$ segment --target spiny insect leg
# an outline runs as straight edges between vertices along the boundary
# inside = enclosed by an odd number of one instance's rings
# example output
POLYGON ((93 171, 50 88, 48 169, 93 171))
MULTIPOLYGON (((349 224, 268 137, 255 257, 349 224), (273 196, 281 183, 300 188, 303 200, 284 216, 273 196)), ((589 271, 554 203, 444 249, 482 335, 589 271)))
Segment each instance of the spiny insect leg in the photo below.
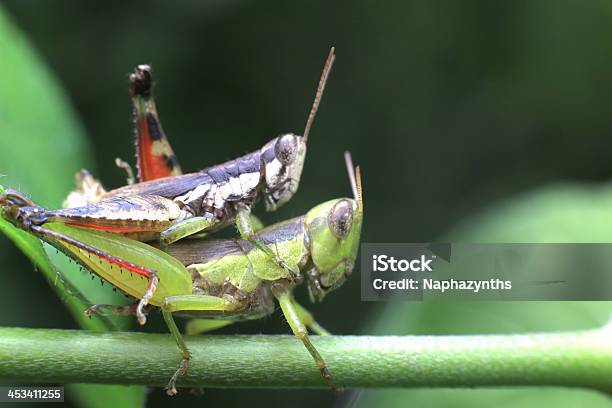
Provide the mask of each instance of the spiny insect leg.
POLYGON ((103 251, 102 251, 82 242, 72 238, 66 235, 46 228, 41 226, 33 225, 30 228, 34 233, 44 239, 48 238, 59 241, 78 248, 110 263, 119 267, 148 278, 155 275, 154 271, 149 268, 132 263, 103 251))
POLYGON ((154 270, 132 263, 86 244, 61 233, 39 226, 34 225, 30 227, 33 232, 44 239, 49 239, 58 241, 73 246, 111 264, 145 277, 149 279, 147 290, 139 302, 136 311, 136 315, 139 322, 143 326, 146 322, 146 316, 144 308, 153 296, 159 282, 159 279, 154 270))
POLYGON ((138 174, 140 182, 171 176, 176 176, 182 174, 181 168, 162 127, 157 111, 152 91, 152 68, 148 65, 138 65, 130 76, 130 92, 132 97, 134 112, 138 169, 138 174))

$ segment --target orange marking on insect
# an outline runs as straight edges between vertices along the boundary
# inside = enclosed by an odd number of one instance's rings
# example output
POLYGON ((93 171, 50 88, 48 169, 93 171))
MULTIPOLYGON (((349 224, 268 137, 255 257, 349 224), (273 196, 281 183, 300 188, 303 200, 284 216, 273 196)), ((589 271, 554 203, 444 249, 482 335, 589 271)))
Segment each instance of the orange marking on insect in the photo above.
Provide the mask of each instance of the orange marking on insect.
POLYGON ((173 175, 172 169, 168 167, 167 163, 163 156, 155 155, 153 146, 154 142, 150 134, 148 124, 146 118, 141 119, 139 135, 141 135, 138 145, 139 153, 138 151, 139 164, 141 175, 141 181, 146 181, 166 177, 173 175))

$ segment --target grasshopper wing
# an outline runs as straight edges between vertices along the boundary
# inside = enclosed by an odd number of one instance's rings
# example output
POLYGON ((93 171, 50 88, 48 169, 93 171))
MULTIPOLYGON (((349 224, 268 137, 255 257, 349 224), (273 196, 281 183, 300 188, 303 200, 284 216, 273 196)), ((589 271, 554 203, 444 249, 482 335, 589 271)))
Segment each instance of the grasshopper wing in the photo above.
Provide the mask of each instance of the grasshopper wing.
POLYGON ((205 172, 198 172, 177 176, 173 176, 129 185, 112 190, 106 193, 101 199, 105 199, 116 196, 155 195, 172 199, 184 194, 192 190, 201 185, 211 184, 215 181, 205 172))

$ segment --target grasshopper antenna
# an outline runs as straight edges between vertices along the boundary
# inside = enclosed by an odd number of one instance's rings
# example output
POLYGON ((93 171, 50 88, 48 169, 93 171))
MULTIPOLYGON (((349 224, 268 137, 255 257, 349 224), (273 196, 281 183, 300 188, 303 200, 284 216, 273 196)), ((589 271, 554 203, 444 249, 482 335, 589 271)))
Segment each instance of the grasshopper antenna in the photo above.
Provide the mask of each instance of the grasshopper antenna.
POLYGON ((310 111, 304 131, 303 135, 304 143, 306 143, 308 138, 309 133, 311 128, 319 106, 326 84, 328 78, 335 59, 335 47, 331 47, 321 75, 317 90, 313 104, 310 111))
POLYGON ((354 167, 351 154, 349 151, 346 151, 344 155, 347 169, 354 198, 358 204, 358 208, 359 212, 363 212, 362 186, 360 170, 359 166, 354 167))
POLYGON ((354 198, 358 201, 358 191, 356 179, 355 174, 355 168, 353 164, 351 153, 349 151, 345 151, 344 156, 345 158, 345 162, 354 198))

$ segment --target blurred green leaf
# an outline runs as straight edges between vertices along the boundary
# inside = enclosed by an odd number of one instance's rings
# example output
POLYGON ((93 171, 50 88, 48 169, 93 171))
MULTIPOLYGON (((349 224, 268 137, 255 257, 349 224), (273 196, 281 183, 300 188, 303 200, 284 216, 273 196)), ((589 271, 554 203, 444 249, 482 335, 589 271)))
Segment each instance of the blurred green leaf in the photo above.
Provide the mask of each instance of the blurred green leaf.
MULTIPOLYGON (((3 183, 32 196, 35 201, 46 206, 57 207, 73 185, 73 174, 88 161, 89 151, 83 131, 57 83, 25 38, 0 9, 0 47, 2 54, 0 61, 0 149, 2 157, 0 164, 0 173, 3 177, 3 183)), ((110 303, 121 298, 109 291, 94 293, 83 283, 88 277, 63 256, 57 256, 52 252, 53 265, 40 240, 16 228, 0 218, 0 230, 16 244, 37 266, 66 305, 81 327, 93 330, 108 330, 116 327, 109 319, 103 318, 86 319, 83 314, 86 302, 80 292, 92 294, 99 303, 110 303), (61 278, 57 271, 62 271, 61 278)), ((86 407, 97 407, 113 393, 113 406, 128 406, 141 405, 144 401, 144 387, 122 387, 75 385, 69 387, 78 397, 79 405, 86 407)))
MULTIPOLYGON (((446 235, 441 242, 525 242, 612 242, 612 185, 561 184, 547 187, 525 194, 493 207, 463 222, 446 235)), ((387 304, 383 314, 369 324, 373 331, 382 334, 444 334, 509 333, 584 329, 603 325, 612 313, 612 302, 396 302, 387 304)), ((358 399, 358 406, 421 406, 487 407, 492 405, 506 407, 521 406, 573 406, 610 407, 612 403, 608 397, 593 391, 540 388, 536 389, 500 390, 398 390, 364 392, 358 399)))
POLYGON ((448 235, 449 240, 456 240, 477 242, 530 242, 587 243, 612 243, 612 184, 599 184, 559 183, 526 193, 491 208, 457 225, 448 235))

